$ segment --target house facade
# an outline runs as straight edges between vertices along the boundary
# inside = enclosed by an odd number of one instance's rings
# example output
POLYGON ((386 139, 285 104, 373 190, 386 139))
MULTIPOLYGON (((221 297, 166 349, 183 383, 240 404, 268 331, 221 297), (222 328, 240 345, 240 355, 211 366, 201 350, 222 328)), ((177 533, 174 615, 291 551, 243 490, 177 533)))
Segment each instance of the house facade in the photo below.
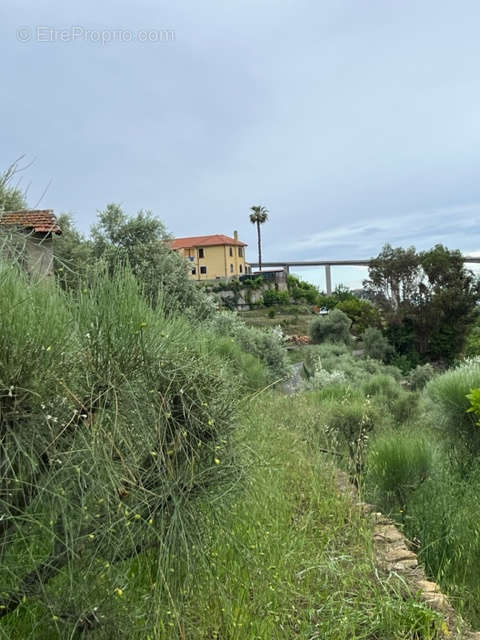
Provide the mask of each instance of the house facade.
POLYGON ((247 244, 238 239, 238 232, 234 230, 234 238, 219 234, 213 235, 178 238, 174 239, 171 244, 172 249, 184 256, 190 262, 190 277, 195 280, 208 280, 237 278, 243 275, 251 273, 250 267, 246 261, 246 250, 247 244))
POLYGON ((41 278, 53 275, 53 236, 61 234, 61 230, 57 222, 52 210, 24 210, 11 212, 0 212, 0 252, 18 259, 29 273, 41 278))

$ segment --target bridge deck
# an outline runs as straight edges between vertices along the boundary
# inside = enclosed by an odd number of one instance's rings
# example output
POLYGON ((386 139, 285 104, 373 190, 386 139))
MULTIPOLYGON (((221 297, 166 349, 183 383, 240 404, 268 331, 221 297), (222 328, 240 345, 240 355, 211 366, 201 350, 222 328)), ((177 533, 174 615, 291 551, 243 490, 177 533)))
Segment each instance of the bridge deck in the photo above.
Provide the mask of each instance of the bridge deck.
MULTIPOLYGON (((332 289, 331 267, 336 266, 359 266, 368 267, 372 260, 353 259, 351 260, 322 260, 300 261, 263 262, 261 266, 266 268, 273 267, 280 267, 288 269, 287 271, 292 267, 308 267, 321 266, 325 267, 326 290, 329 295, 332 289)), ((480 264, 480 257, 472 256, 463 256, 463 262, 467 264, 469 263, 480 264)), ((253 267, 259 267, 258 263, 253 262, 249 264, 253 267)))
MULTIPOLYGON (((289 261, 267 262, 262 262, 262 267, 285 267, 330 266, 369 266, 372 259, 353 259, 351 260, 322 260, 300 261, 289 261)), ((472 256, 463 256, 463 263, 475 263, 480 264, 480 257, 472 256)), ((250 262, 249 264, 254 267, 258 267, 258 262, 250 262)))

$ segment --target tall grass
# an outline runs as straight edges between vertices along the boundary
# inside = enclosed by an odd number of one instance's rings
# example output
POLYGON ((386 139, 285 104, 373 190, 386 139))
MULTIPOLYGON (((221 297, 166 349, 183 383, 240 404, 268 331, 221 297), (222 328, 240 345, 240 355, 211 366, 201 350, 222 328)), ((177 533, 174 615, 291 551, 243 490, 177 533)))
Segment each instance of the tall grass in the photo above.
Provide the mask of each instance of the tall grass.
POLYGON ((362 386, 362 390, 367 396, 371 396, 386 415, 390 416, 393 425, 398 426, 415 418, 417 414, 418 402, 418 398, 416 394, 404 390, 392 376, 387 373, 377 373, 366 378, 362 386))
MULTIPOLYGON (((431 379, 423 390, 421 401, 421 412, 409 426, 392 431, 381 432, 374 438, 367 462, 367 487, 371 492, 369 498, 376 501, 381 508, 393 514, 403 525, 408 536, 417 543, 420 557, 430 577, 438 581, 451 598, 457 609, 476 627, 480 627, 480 575, 478 571, 480 560, 480 470, 478 460, 480 438, 476 418, 466 411, 470 404, 466 396, 474 388, 480 387, 480 366, 474 359, 431 379)), ((374 377, 363 386, 366 391, 375 391, 387 410, 396 394, 392 382, 374 377)), ((403 391, 413 404, 415 394, 403 391)))
POLYGON ((426 480, 431 472, 432 462, 432 453, 430 444, 423 435, 412 431, 404 431, 385 433, 376 438, 369 452, 368 467, 368 479, 386 502, 393 502, 405 515, 408 500, 411 496, 426 480))
POLYGON ((477 630, 480 626, 480 576, 478 570, 480 559, 480 504, 479 500, 480 484, 480 475, 478 467, 470 473, 467 478, 444 460, 437 458, 437 467, 419 491, 414 494, 409 502, 406 524, 407 534, 416 538, 420 546, 419 555, 429 574, 441 584, 443 590, 448 594, 457 609, 477 630))
POLYGON ((407 522, 408 532, 419 539, 421 556, 430 574, 438 579, 445 590, 449 592, 459 610, 478 628, 480 624, 480 576, 478 570, 480 559, 480 471, 478 457, 480 450, 480 435, 475 416, 466 412, 470 405, 466 395, 474 388, 480 387, 480 363, 474 359, 465 362, 453 369, 435 377, 427 383, 423 393, 423 424, 435 453, 433 472, 423 487, 411 497, 408 507, 409 518, 407 522))
MULTIPOLYGON (((127 269, 94 279, 87 288, 67 294, 46 283, 34 283, 14 267, 0 263, 0 445, 0 638, 44 640, 89 637, 100 640, 115 638, 231 640, 298 637, 353 640, 368 637, 433 639, 438 635, 439 617, 417 602, 395 578, 384 583, 375 573, 370 544, 371 528, 347 499, 337 495, 331 467, 319 449, 332 438, 322 414, 326 391, 286 398, 276 394, 246 394, 262 387, 285 361, 276 338, 254 340, 251 354, 224 336, 219 340, 211 327, 197 328, 185 318, 163 313, 161 304, 154 310, 146 302, 133 275, 127 269), (264 369, 255 356, 274 342, 276 351, 264 369)), ((358 437, 356 419, 361 414, 360 436, 373 426, 375 411, 359 390, 343 386, 344 410, 332 413, 332 427, 347 439, 358 437)), ((341 390, 328 390, 331 404, 341 390)))
POLYGON ((136 561, 157 576, 149 604, 161 602, 176 584, 169 572, 174 558, 180 554, 188 558, 192 537, 196 538, 195 503, 226 489, 236 477, 230 438, 238 410, 239 383, 229 360, 217 352, 212 337, 194 330, 189 322, 152 310, 144 300, 132 275, 126 270, 98 279, 87 289, 71 296, 45 284, 32 283, 12 265, 0 264, 0 340, 0 557, 0 630, 6 637, 39 638, 71 637, 97 627, 127 634, 135 620, 121 605, 136 561))
POLYGON ((441 623, 437 615, 418 602, 401 581, 393 577, 387 582, 376 574, 371 546, 372 536, 370 525, 344 496, 339 495, 334 480, 334 468, 325 456, 318 451, 318 444, 325 435, 319 432, 319 414, 322 410, 315 393, 284 398, 271 394, 255 401, 237 434, 241 444, 243 463, 248 469, 242 491, 233 493, 224 503, 222 513, 206 518, 211 541, 205 554, 203 549, 197 556, 197 569, 187 582, 183 607, 175 619, 177 633, 158 637, 238 640, 312 638, 331 640, 358 640, 362 638, 421 638, 425 639, 439 637, 441 623))

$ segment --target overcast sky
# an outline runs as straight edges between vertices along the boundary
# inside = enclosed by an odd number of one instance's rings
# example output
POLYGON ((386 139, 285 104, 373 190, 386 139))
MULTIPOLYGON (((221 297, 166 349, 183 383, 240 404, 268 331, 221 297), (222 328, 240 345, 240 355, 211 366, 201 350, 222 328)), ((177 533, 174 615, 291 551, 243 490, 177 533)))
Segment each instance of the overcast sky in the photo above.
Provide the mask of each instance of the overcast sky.
MULTIPOLYGON (((108 202, 120 202, 130 214, 141 208, 152 210, 175 236, 232 233, 235 228, 250 247, 246 257, 256 258, 255 231, 248 219, 249 206, 260 203, 270 210, 270 221, 263 226, 264 260, 367 258, 377 254, 385 242, 428 248, 439 242, 470 253, 480 251, 480 37, 480 3, 475 0, 202 0, 77 1, 2 0, 0 11, 0 55, 3 62, 0 107, 2 168, 22 154, 36 162, 25 173, 31 207, 36 205, 45 187, 52 181, 39 206, 70 213, 85 232, 108 202)), ((357 273, 350 270, 344 281, 354 281, 357 273)))

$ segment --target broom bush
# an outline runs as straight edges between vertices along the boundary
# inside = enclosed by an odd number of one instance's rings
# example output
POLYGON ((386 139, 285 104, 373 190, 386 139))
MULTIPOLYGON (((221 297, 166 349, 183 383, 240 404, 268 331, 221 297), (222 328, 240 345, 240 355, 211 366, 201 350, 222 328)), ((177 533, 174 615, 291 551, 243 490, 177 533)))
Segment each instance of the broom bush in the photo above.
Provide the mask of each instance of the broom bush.
MULTIPOLYGON (((188 558, 189 546, 196 530, 194 504, 201 497, 210 501, 234 479, 235 462, 230 439, 238 405, 239 383, 229 360, 219 353, 209 335, 195 330, 185 318, 162 314, 161 305, 155 311, 145 300, 132 273, 120 268, 111 277, 99 276, 88 289, 68 294, 47 283, 33 283, 13 265, 0 264, 0 327, 0 630, 12 639, 16 625, 22 620, 22 637, 74 637, 75 633, 108 626, 109 634, 121 629, 124 635, 137 618, 134 611, 121 606, 136 563, 143 562, 143 572, 153 576, 148 607, 165 598, 176 582, 170 574, 172 559, 180 554, 188 558)), ((138 616, 146 615, 141 603, 136 604, 138 616)))

